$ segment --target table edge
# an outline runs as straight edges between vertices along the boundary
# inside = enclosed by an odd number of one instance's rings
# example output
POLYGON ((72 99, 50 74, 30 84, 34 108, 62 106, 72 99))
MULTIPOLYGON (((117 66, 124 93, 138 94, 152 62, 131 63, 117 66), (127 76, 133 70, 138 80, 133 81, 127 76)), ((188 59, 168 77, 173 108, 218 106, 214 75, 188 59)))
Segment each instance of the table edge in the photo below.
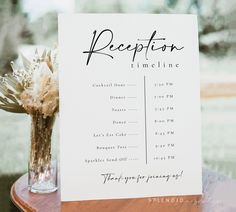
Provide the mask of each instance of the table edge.
POLYGON ((15 189, 15 185, 17 182, 18 181, 25 176, 25 174, 23 175, 15 181, 13 185, 11 186, 10 195, 11 200, 13 203, 19 210, 27 212, 36 212, 36 210, 37 209, 33 208, 20 198, 19 197, 16 193, 15 189))

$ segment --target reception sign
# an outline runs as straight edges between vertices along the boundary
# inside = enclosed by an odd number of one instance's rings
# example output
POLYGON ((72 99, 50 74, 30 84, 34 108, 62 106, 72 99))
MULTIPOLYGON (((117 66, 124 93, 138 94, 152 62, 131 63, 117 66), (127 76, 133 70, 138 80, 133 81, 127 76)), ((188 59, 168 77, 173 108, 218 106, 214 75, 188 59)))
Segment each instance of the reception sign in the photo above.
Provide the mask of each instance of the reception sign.
POLYGON ((62 201, 148 197, 155 196, 190 195, 202 194, 201 175, 201 144, 200 121, 200 103, 197 17, 192 15, 160 15, 118 14, 61 14, 59 18, 60 82, 60 149, 61 197, 62 201))

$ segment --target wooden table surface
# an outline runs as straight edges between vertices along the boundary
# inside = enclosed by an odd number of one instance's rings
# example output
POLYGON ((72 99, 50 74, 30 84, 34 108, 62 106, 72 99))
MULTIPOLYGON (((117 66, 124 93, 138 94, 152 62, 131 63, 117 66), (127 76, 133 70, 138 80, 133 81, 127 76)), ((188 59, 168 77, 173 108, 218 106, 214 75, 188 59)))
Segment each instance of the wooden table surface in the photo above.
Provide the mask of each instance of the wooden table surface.
POLYGON ((165 197, 154 197, 148 198, 126 199, 110 200, 90 201, 66 202, 61 203, 60 198, 60 189, 56 192, 48 194, 35 194, 28 191, 27 184, 27 174, 18 179, 11 188, 11 198, 14 204, 22 211, 55 212, 59 211, 72 212, 144 212, 203 212, 221 212, 236 211, 235 196, 236 198, 236 182, 216 173, 211 171, 203 170, 203 196, 187 196, 165 197), (230 201, 234 196, 234 200, 230 201))

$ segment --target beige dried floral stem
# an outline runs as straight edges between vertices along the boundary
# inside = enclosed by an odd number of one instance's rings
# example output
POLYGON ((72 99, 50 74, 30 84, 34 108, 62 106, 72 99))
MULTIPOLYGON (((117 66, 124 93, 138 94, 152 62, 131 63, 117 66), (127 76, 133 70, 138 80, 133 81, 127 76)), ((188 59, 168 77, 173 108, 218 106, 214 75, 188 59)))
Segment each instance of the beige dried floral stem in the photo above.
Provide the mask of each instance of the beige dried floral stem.
POLYGON ((23 67, 21 68, 17 67, 14 63, 11 63, 13 72, 0 78, 0 109, 10 112, 17 113, 25 113, 30 115, 32 119, 31 129, 31 147, 29 167, 31 172, 33 172, 36 179, 41 176, 45 169, 49 168, 51 159, 51 140, 53 125, 55 118, 55 116, 59 109, 58 73, 57 54, 56 50, 52 51, 44 51, 42 55, 39 55, 36 49, 33 61, 31 61, 22 56, 23 67))

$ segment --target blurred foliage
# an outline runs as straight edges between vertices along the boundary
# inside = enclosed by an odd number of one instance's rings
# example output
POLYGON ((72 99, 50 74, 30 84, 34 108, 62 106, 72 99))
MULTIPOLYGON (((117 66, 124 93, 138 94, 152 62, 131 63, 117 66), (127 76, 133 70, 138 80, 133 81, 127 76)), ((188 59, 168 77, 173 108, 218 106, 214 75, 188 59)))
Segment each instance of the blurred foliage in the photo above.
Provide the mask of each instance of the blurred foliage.
POLYGON ((10 65, 10 61, 15 60, 18 56, 18 46, 22 43, 33 43, 33 35, 30 31, 27 26, 27 17, 23 14, 21 13, 21 9, 20 5, 19 0, 0 0, 0 74, 4 74, 10 71, 11 69, 10 65))
POLYGON ((235 52, 235 39, 231 39, 230 35, 235 34, 235 29, 236 19, 235 15, 232 19, 232 14, 235 14, 236 14, 236 5, 229 2, 225 3, 223 6, 220 0, 205 1, 201 0, 191 0, 187 1, 179 0, 166 0, 163 9, 154 10, 155 13, 163 13, 161 12, 170 13, 178 13, 197 14, 199 22, 199 50, 206 55, 215 57, 219 57, 226 56, 228 52, 235 52), (183 6, 183 2, 185 2, 186 6, 183 6))
POLYGON ((167 4, 167 6, 172 8, 175 7, 178 1, 179 0, 166 0, 167 4))

